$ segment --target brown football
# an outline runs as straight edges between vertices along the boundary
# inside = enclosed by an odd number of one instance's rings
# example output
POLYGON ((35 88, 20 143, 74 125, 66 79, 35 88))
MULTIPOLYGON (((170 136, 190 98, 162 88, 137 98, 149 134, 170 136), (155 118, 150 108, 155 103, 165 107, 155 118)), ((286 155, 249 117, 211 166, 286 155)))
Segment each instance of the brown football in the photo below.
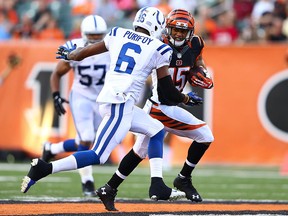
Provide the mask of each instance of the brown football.
POLYGON ((191 79, 193 75, 196 76, 197 76, 197 73, 201 73, 205 78, 206 75, 205 70, 206 69, 201 66, 197 66, 192 68, 191 68, 188 73, 187 76, 187 80, 190 84, 191 86, 192 84, 191 79))

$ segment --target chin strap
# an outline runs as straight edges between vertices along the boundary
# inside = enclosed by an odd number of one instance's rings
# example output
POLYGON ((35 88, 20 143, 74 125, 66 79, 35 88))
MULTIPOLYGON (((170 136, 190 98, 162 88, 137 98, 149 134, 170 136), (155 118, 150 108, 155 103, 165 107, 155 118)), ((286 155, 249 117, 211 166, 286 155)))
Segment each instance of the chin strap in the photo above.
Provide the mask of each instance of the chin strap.
POLYGON ((171 43, 172 44, 177 47, 178 47, 182 46, 185 42, 185 39, 181 41, 175 41, 170 35, 170 39, 169 40, 171 43))

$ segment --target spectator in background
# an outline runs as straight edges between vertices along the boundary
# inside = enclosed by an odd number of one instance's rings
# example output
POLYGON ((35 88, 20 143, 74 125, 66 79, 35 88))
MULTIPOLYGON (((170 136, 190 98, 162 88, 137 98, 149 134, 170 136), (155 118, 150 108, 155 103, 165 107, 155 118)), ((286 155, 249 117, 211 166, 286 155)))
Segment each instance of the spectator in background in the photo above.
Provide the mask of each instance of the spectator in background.
POLYGON ((63 31, 58 27, 57 22, 55 19, 51 18, 48 22, 47 25, 48 26, 37 35, 37 39, 44 40, 61 40, 65 39, 65 37, 63 31))
POLYGON ((234 42, 238 39, 238 31, 235 25, 235 19, 234 12, 232 11, 225 11, 217 16, 217 26, 215 30, 211 33, 211 38, 212 42, 217 44, 224 45, 230 44, 234 42))
POLYGON ((38 32, 43 31, 41 30, 45 29, 48 24, 49 21, 52 17, 52 13, 49 7, 48 2, 49 1, 41 0, 36 2, 37 4, 37 9, 35 15, 33 16, 34 30, 38 32))
POLYGON ((29 14, 23 14, 21 21, 21 22, 16 25, 13 29, 13 38, 16 39, 31 39, 35 38, 35 32, 33 28, 33 20, 27 15, 29 14))
MULTIPOLYGON (((288 17, 286 17, 283 21, 282 31, 284 35, 285 34, 287 38, 288 36, 288 17)), ((288 5, 287 7, 287 16, 288 14, 288 5)))
POLYGON ((116 22, 120 19, 121 16, 120 13, 117 8, 115 1, 107 0, 100 0, 101 2, 101 3, 96 5, 95 11, 94 14, 96 14, 102 17, 103 17, 107 24, 107 26, 117 26, 116 22))
POLYGON ((69 36, 69 39, 81 38, 82 37, 81 35, 81 31, 80 27, 81 29, 82 16, 80 19, 80 17, 78 18, 74 18, 73 21, 73 28, 69 36))
POLYGON ((71 0, 70 2, 72 6, 72 14, 75 16, 86 16, 92 14, 93 14, 94 10, 95 6, 96 8, 95 1, 93 0, 71 0))
MULTIPOLYGON (((169 6, 173 9, 171 10, 176 9, 182 8, 188 11, 192 14, 196 13, 195 12, 195 8, 196 9, 198 5, 196 0, 169 0, 169 6)), ((199 0, 198 2, 200 2, 199 0)))
POLYGON ((215 32, 217 27, 217 24, 215 20, 211 18, 211 8, 210 8, 205 5, 202 5, 198 7, 198 18, 197 18, 195 26, 196 26, 195 31, 196 34, 201 36, 205 41, 207 43, 209 43, 211 39, 211 36, 212 32, 215 32))
POLYGON ((266 41, 269 42, 287 42, 287 36, 283 33, 282 29, 283 23, 283 19, 281 17, 277 16, 273 16, 272 19, 271 25, 268 26, 266 33, 266 41))
POLYGON ((235 12, 235 16, 236 26, 240 33, 241 40, 242 39, 244 39, 244 41, 248 41, 248 40, 252 39, 252 34, 253 34, 251 26, 251 21, 250 17, 253 9, 254 4, 253 1, 249 0, 234 0, 233 3, 233 8, 235 12))
POLYGON ((118 9, 119 10, 123 11, 124 13, 124 18, 127 17, 125 18, 129 18, 132 16, 133 18, 130 19, 134 20, 133 19, 135 14, 135 10, 137 11, 139 7, 136 1, 134 0, 116 0, 115 2, 118 9))
POLYGON ((161 0, 136 0, 138 7, 139 8, 140 8, 144 7, 149 6, 153 7, 159 4, 161 0))
POLYGON ((172 12, 172 9, 168 3, 168 0, 160 0, 160 2, 156 5, 154 6, 157 8, 165 15, 163 16, 167 16, 170 12, 171 10, 172 12))
POLYGON ((16 0, 5 0, 0 1, 0 10, 1 10, 6 14, 7 18, 12 25, 16 25, 19 21, 17 11, 15 9, 16 0))
POLYGON ((261 17, 263 13, 268 12, 273 12, 274 8, 274 1, 272 0, 256 0, 258 1, 254 4, 251 15, 252 22, 256 25, 258 24, 261 17))
POLYGON ((272 26, 273 14, 272 12, 266 11, 260 17, 256 25, 256 32, 258 37, 258 41, 264 41, 266 40, 269 27, 271 27, 272 26))
POLYGON ((7 40, 11 38, 10 29, 11 31, 11 24, 7 18, 6 14, 1 10, 0 11, 0 40, 7 40))

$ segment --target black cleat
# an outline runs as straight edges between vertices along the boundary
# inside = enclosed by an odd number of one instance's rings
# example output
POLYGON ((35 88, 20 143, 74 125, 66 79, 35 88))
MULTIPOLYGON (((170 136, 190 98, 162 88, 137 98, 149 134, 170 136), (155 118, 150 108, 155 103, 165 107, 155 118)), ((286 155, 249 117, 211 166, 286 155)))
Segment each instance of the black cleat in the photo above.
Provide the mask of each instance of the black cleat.
POLYGON ((82 183, 82 187, 83 195, 86 197, 96 197, 97 195, 96 190, 95 192, 94 182, 90 181, 85 182, 87 183, 82 183))
POLYGON ((107 184, 105 184, 105 185, 96 190, 96 192, 100 199, 104 205, 106 209, 106 210, 111 211, 118 211, 115 207, 114 203, 116 195, 117 195, 117 189, 114 189, 107 184))
POLYGON ((55 155, 51 153, 51 143, 49 142, 44 142, 43 145, 42 155, 41 159, 46 162, 50 162, 52 158, 53 159, 55 156, 55 155))
POLYGON ((193 202, 202 202, 202 199, 200 195, 197 191, 192 184, 192 182, 191 177, 185 177, 183 178, 178 175, 175 179, 173 185, 174 183, 174 187, 178 188, 177 189, 182 191, 185 192, 186 196, 186 198, 192 201, 193 202))
POLYGON ((32 160, 30 169, 28 174, 23 179, 21 186, 21 192, 26 193, 30 188, 32 186, 39 180, 52 173, 52 166, 40 159, 37 158, 32 160))
POLYGON ((168 187, 168 185, 167 187, 161 178, 161 181, 159 181, 151 183, 149 190, 149 196, 152 200, 156 201, 161 200, 166 200, 170 201, 179 199, 184 198, 185 198, 185 193, 168 187))

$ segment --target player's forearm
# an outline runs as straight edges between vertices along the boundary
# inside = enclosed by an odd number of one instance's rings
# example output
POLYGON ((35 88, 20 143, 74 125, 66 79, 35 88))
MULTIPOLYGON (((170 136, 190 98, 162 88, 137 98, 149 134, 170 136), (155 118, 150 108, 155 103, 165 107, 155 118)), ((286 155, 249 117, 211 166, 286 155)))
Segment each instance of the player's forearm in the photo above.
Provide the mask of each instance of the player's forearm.
POLYGON ((68 55, 68 59, 71 60, 76 61, 80 61, 87 57, 89 57, 84 54, 86 54, 85 49, 83 52, 83 48, 84 49, 86 48, 80 47, 73 51, 68 55))
POLYGON ((80 61, 90 56, 96 55, 104 52, 108 51, 106 47, 104 42, 102 40, 101 42, 89 45, 85 47, 82 47, 78 48, 70 53, 68 56, 68 58, 69 60, 80 61))
POLYGON ((187 103, 189 100, 189 96, 183 94, 176 89, 173 83, 170 75, 165 77, 158 79, 159 88, 165 93, 165 97, 170 101, 174 103, 187 103))

